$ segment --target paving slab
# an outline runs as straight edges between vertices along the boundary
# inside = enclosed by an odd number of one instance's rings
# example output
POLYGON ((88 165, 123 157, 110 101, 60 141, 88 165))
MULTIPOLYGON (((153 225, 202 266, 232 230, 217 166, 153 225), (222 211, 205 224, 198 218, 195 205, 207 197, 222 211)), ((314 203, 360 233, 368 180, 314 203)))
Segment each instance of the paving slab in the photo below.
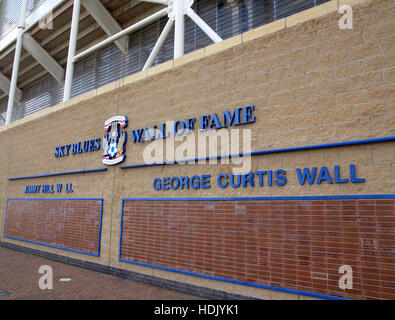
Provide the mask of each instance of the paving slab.
POLYGON ((21 252, 16 251, 6 248, 0 247, 0 300, 199 300, 203 298, 177 292, 146 284, 77 267, 21 252), (39 274, 39 268, 46 265, 51 266, 53 273, 53 289, 40 289, 39 281, 46 273, 39 274))

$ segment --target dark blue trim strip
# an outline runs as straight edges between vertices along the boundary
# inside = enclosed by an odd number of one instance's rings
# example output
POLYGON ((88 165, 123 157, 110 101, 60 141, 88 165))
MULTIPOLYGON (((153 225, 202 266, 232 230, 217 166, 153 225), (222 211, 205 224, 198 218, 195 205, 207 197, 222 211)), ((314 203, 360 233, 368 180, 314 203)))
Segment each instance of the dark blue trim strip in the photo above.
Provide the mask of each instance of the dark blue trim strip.
POLYGON ((231 197, 223 198, 219 197, 213 198, 207 197, 209 198, 125 198, 122 200, 146 201, 144 200, 155 201, 239 201, 258 200, 262 201, 275 200, 322 200, 333 199, 331 200, 340 199, 391 199, 395 198, 395 194, 377 194, 375 195, 344 195, 322 196, 299 196, 277 197, 231 197))
POLYGON ((168 271, 215 280, 244 285, 277 291, 313 297, 322 299, 335 300, 348 300, 343 298, 332 296, 324 295, 285 288, 275 287, 253 283, 246 282, 202 274, 196 273, 170 268, 138 262, 121 258, 123 217, 124 209, 124 201, 146 201, 144 200, 152 201, 235 201, 258 200, 314 200, 337 199, 395 199, 395 194, 382 194, 380 195, 361 195, 339 196, 322 196, 278 197, 242 197, 220 198, 123 198, 122 203, 120 227, 119 256, 119 261, 132 264, 168 271))
POLYGON ((98 245, 98 255, 96 256, 100 257, 101 249, 101 245, 102 229, 103 211, 103 202, 104 202, 103 198, 100 198, 101 203, 100 212, 99 230, 98 245))
POLYGON ((84 254, 93 256, 100 257, 101 247, 102 220, 103 212, 103 198, 52 198, 54 199, 48 198, 8 198, 7 200, 3 226, 3 237, 11 239, 25 242, 54 248, 84 254), (100 215, 99 233, 98 242, 98 253, 92 253, 73 249, 69 248, 52 245, 34 241, 29 240, 20 238, 17 238, 5 235, 6 217, 7 216, 8 202, 10 200, 93 200, 101 202, 100 215))
POLYGON ((119 261, 122 261, 121 258, 122 240, 123 224, 123 219, 124 205, 124 201, 129 199, 122 199, 121 213, 120 226, 120 231, 119 248, 119 261))
POLYGON ((8 198, 7 201, 10 200, 49 200, 47 201, 54 200, 104 200, 101 198, 8 198))
POLYGON ((254 287, 289 293, 296 294, 313 297, 322 299, 333 300, 349 300, 344 298, 324 295, 296 290, 278 287, 263 285, 254 283, 250 283, 236 280, 207 275, 190 272, 169 268, 153 265, 122 259, 119 261, 132 264, 168 271, 189 275, 205 278, 212 280, 220 281, 237 284, 245 285, 249 286, 254 287))
POLYGON ((299 151, 320 149, 325 148, 341 147, 348 146, 366 144, 373 143, 388 142, 395 141, 395 136, 390 136, 392 137, 387 137, 374 139, 360 140, 345 142, 334 143, 309 146, 298 147, 281 149, 275 149, 271 150, 259 151, 248 153, 243 153, 237 154, 216 156, 199 158, 189 159, 177 161, 173 161, 153 163, 124 166, 119 167, 122 169, 127 169, 145 167, 165 165, 173 165, 179 163, 186 163, 191 162, 202 161, 226 159, 249 156, 254 156, 270 154, 299 151))
POLYGON ((40 178, 45 177, 58 176, 62 175, 79 174, 98 172, 107 171, 107 168, 98 168, 100 169, 82 170, 78 171, 64 172, 48 174, 38 175, 31 176, 27 176, 8 178, 9 182, 10 181, 25 179, 40 178))

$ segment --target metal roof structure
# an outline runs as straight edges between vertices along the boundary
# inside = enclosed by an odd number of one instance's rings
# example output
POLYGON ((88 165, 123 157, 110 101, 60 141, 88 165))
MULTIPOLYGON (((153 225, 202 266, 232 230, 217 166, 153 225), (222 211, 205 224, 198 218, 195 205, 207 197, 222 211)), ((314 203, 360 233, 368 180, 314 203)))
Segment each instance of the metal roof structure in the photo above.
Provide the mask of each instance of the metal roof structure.
MULTIPOLYGON (((6 121, 0 119, 0 125, 25 116, 38 110, 58 103, 95 87, 100 86, 137 71, 182 55, 221 40, 325 2, 328 0, 289 1, 285 0, 143 0, 0 0, 0 116, 5 117, 4 108, 7 104, 6 121), (106 65, 111 66, 117 60, 123 70, 112 76, 109 71, 107 78, 89 85, 89 72, 85 72, 87 62, 93 55, 106 50, 91 67, 90 77, 106 65), (14 103, 23 104, 24 110, 15 116, 14 103), (139 46, 138 65, 133 65, 136 55, 131 53, 139 46), (44 92, 48 93, 45 102, 39 96, 44 92), (132 38, 140 31, 140 41, 132 38), (149 38, 149 44, 142 43, 149 38), (74 71, 78 64, 79 71, 74 71)), ((95 78, 107 76, 95 74, 95 78)))

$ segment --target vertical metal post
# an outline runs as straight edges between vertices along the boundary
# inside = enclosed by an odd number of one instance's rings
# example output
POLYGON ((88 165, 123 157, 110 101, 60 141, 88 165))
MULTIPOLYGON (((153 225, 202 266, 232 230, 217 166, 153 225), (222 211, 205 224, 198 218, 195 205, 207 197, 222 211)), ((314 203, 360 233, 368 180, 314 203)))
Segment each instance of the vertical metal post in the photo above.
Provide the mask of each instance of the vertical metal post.
POLYGON ((174 0, 175 25, 174 51, 174 59, 175 59, 184 55, 184 40, 185 42, 184 35, 185 24, 184 7, 184 1, 186 0, 174 0))
POLYGON ((6 119, 6 124, 10 124, 12 120, 12 116, 15 100, 15 95, 17 84, 21 55, 23 39, 23 35, 25 28, 25 23, 26 15, 28 0, 23 0, 21 9, 20 13, 20 17, 18 25, 18 31, 16 43, 15 54, 14 58, 12 75, 11 79, 8 104, 6 119))
POLYGON ((67 63, 64 92, 64 102, 69 100, 71 96, 72 83, 73 79, 74 67, 74 59, 76 51, 77 40, 78 34, 78 29, 80 13, 81 4, 81 0, 74 0, 73 12, 69 43, 69 47, 67 63))

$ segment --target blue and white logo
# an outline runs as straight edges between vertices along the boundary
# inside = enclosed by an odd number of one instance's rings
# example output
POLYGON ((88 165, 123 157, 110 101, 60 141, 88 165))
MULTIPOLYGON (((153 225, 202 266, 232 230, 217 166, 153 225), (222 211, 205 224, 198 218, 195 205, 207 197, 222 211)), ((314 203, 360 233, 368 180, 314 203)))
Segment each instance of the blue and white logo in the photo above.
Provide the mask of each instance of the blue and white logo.
POLYGON ((116 116, 107 120, 104 125, 104 130, 109 133, 103 137, 103 151, 102 160, 103 164, 110 165, 114 165, 122 162, 127 158, 125 153, 127 138, 127 131, 121 131, 122 128, 126 128, 128 125, 128 118, 125 116, 116 116))

